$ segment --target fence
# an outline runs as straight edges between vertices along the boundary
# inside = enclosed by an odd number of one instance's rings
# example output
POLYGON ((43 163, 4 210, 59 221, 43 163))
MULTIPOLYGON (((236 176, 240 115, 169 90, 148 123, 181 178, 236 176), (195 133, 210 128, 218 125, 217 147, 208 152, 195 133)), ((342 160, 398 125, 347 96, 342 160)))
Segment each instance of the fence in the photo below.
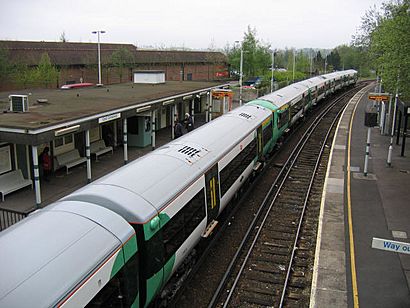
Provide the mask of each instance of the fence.
POLYGON ((23 219, 29 215, 34 209, 31 210, 26 212, 21 212, 9 209, 5 209, 3 208, 1 209, 0 210, 0 232, 23 219))

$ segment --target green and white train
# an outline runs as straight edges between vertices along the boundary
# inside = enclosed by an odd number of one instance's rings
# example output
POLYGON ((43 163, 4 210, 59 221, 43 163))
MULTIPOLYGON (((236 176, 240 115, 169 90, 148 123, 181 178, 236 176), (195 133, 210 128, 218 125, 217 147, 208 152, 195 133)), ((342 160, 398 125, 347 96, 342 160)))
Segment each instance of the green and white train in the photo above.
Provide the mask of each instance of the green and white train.
POLYGON ((48 307, 53 306, 76 307, 145 307, 150 304, 202 237, 206 237, 215 225, 218 216, 239 189, 252 174, 260 161, 272 150, 279 137, 309 109, 325 96, 341 88, 354 84, 357 79, 357 71, 349 70, 315 77, 289 86, 250 102, 181 137, 69 195, 49 206, 35 212, 19 223, 0 233, 0 307, 48 307))

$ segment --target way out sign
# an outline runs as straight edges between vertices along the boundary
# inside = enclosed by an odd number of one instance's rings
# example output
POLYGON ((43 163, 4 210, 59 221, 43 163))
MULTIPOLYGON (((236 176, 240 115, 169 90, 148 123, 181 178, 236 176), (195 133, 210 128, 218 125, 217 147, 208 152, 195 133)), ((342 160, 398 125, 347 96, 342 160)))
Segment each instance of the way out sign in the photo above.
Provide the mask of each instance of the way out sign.
POLYGON ((410 254, 410 243, 407 243, 389 240, 377 238, 373 238, 372 243, 372 248, 384 250, 392 252, 410 254))

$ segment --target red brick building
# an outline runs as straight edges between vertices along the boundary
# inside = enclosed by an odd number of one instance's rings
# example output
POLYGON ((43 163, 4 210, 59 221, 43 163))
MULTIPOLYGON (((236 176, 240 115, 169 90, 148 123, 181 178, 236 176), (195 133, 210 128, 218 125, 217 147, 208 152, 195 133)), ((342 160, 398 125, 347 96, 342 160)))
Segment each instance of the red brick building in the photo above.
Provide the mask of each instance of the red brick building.
MULTIPOLYGON (((102 79, 103 84, 110 84, 131 81, 133 70, 148 69, 165 71, 166 80, 198 80, 202 81, 221 80, 228 78, 228 65, 226 56, 219 52, 148 50, 140 50, 131 44, 104 44, 101 47, 102 79), (117 60, 119 51, 125 56, 121 58, 122 68, 113 60, 113 55, 117 54, 117 60)), ((0 91, 40 86, 28 80, 24 86, 17 80, 16 73, 19 66, 23 65, 32 70, 36 68, 44 54, 48 55, 52 64, 58 69, 58 76, 50 87, 57 87, 69 83, 87 82, 98 83, 97 43, 45 42, 17 41, 0 41, 0 57, 4 57, 10 65, 7 76, 0 76, 0 91)))

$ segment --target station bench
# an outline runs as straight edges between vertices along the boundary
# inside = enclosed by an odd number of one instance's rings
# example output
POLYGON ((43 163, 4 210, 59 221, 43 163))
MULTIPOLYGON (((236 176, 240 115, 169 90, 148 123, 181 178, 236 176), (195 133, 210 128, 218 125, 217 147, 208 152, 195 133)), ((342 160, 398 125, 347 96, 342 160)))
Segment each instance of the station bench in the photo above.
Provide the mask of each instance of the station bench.
POLYGON ((113 155, 113 147, 111 146, 106 146, 104 140, 100 139, 100 140, 93 142, 90 145, 90 153, 96 156, 96 160, 98 160, 98 156, 102 155, 106 153, 111 152, 113 155))
POLYGON ((33 185, 32 181, 24 178, 21 170, 19 169, 0 175, 0 191, 2 195, 2 200, 4 203, 5 197, 5 195, 18 190, 27 186, 31 186, 33 185))
POLYGON ((60 169, 60 167, 64 167, 66 168, 66 172, 68 175, 68 172, 69 168, 70 168, 83 163, 87 160, 85 157, 81 157, 78 150, 76 149, 75 149, 70 151, 56 156, 56 160, 60 169))

